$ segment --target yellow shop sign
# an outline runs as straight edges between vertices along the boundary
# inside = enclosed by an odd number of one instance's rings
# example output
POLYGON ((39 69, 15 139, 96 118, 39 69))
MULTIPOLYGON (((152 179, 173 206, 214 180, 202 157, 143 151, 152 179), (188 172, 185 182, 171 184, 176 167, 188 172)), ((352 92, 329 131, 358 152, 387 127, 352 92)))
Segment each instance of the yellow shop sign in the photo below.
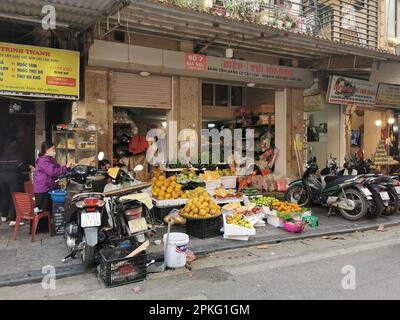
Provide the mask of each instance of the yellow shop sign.
POLYGON ((0 42, 0 94, 2 95, 70 99, 79 99, 79 69, 80 53, 77 51, 73 51, 31 46, 20 45, 0 42))

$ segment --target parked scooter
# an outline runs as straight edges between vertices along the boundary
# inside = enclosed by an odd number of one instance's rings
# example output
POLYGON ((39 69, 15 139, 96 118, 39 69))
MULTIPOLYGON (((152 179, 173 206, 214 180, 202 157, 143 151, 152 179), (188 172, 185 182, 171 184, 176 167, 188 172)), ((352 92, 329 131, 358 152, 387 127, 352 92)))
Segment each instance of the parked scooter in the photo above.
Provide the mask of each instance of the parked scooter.
MULTIPOLYGON (((107 210, 110 224, 113 228, 113 236, 111 240, 116 243, 127 241, 138 244, 145 242, 145 236, 154 232, 155 219, 151 210, 146 205, 146 201, 151 203, 151 197, 146 193, 140 194, 140 191, 151 187, 151 183, 144 183, 136 180, 129 174, 120 168, 111 168, 108 172, 109 177, 113 180, 105 188, 104 192, 106 196, 107 210)), ((143 170, 143 166, 140 165, 134 168, 134 174, 143 170)))
POLYGON ((337 208, 341 215, 348 220, 355 221, 366 216, 368 209, 368 203, 367 199, 362 192, 362 185, 357 182, 357 177, 338 177, 335 179, 329 179, 325 178, 326 185, 316 176, 319 169, 314 156, 307 164, 306 169, 302 178, 291 183, 285 195, 286 201, 294 202, 302 206, 307 206, 313 203, 317 203, 329 207, 329 216, 334 208, 337 208))
MULTIPOLYGON (((398 212, 400 205, 400 183, 397 178, 399 177, 383 175, 378 171, 371 168, 372 162, 373 161, 360 159, 354 155, 349 161, 346 161, 345 166, 351 175, 355 171, 359 174, 364 174, 365 179, 364 183, 371 192, 375 198, 377 197, 381 199, 384 207, 381 214, 388 216, 398 212)), ((337 175, 344 174, 340 170, 337 175)), ((372 217, 380 215, 377 213, 372 215, 372 217)))
MULTIPOLYGON (((359 180, 360 184, 362 182, 365 188, 361 189, 362 192, 367 199, 368 203, 368 211, 366 216, 372 218, 376 217, 382 214, 385 209, 385 204, 388 205, 388 202, 384 203, 378 190, 373 178, 369 178, 364 180, 359 180)), ((332 157, 332 154, 327 161, 327 166, 320 172, 322 183, 325 187, 327 182, 332 183, 336 178, 341 176, 356 175, 357 171, 346 162, 344 168, 339 168, 336 161, 337 159, 332 157)))
POLYGON ((98 181, 105 180, 105 174, 99 174, 97 168, 86 166, 76 166, 67 173, 64 178, 68 180, 65 223, 65 236, 67 246, 71 252, 63 259, 64 263, 68 258, 75 258, 76 254, 80 252, 84 266, 87 268, 94 266, 96 260, 96 256, 99 250, 99 246, 106 238, 102 228, 107 225, 107 218, 105 209, 104 194, 92 191, 94 181, 98 181))

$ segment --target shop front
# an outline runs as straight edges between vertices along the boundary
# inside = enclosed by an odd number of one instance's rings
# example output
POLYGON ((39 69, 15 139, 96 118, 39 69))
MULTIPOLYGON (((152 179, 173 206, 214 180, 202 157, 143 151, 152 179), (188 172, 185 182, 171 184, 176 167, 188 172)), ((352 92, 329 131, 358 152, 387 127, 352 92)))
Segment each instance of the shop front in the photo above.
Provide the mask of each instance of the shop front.
POLYGON ((165 126, 165 122, 176 121, 178 132, 182 130, 194 130, 199 138, 203 129, 223 128, 240 129, 253 129, 256 138, 255 151, 256 161, 263 160, 263 169, 270 172, 275 170, 286 176, 298 176, 299 172, 293 142, 296 136, 303 140, 304 133, 302 92, 312 81, 312 72, 308 70, 253 62, 215 57, 177 51, 95 40, 90 49, 86 84, 86 108, 90 109, 93 103, 103 110, 96 115, 87 109, 87 114, 96 122, 114 133, 103 145, 111 158, 117 127, 121 128, 114 116, 112 122, 114 130, 111 130, 111 115, 115 114, 115 110, 136 113, 136 119, 140 119, 138 112, 144 116, 159 119, 148 125, 143 120, 142 130, 165 126), (104 89, 91 90, 92 80, 99 84, 99 78, 95 76, 101 74, 104 81, 104 89))
POLYGON ((2 140, 2 145, 8 138, 15 139, 18 143, 25 162, 33 165, 39 153, 41 143, 45 141, 51 141, 53 128, 59 123, 70 123, 72 100, 79 100, 79 52, 32 46, 21 45, 12 43, 0 43, 0 115, 0 124, 2 140))

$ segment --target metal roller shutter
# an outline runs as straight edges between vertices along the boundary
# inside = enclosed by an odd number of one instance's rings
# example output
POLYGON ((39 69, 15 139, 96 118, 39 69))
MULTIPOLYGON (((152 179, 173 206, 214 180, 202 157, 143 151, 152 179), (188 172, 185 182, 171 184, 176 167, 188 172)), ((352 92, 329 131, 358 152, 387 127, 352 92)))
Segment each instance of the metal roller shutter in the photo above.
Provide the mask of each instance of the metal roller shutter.
POLYGON ((112 103, 114 106, 129 107, 155 108, 172 109, 172 77, 154 76, 145 77, 131 73, 113 72, 111 80, 112 88, 112 103))

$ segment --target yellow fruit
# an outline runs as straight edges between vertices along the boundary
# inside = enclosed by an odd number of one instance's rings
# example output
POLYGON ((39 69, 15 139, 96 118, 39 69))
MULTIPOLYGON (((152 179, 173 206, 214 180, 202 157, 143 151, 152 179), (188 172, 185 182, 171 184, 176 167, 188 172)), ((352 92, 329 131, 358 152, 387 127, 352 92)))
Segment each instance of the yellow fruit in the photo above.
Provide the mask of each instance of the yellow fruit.
POLYGON ((175 190, 171 187, 170 187, 167 189, 167 193, 172 194, 172 192, 175 190))
POLYGON ((160 196, 159 194, 158 199, 160 200, 164 200, 164 196, 160 196))
POLYGON ((182 185, 178 184, 175 185, 175 190, 177 191, 181 191, 182 187, 182 185))
POLYGON ((172 181, 177 181, 177 177, 175 176, 171 176, 169 179, 172 181))
POLYGON ((197 214, 199 213, 199 209, 195 207, 194 209, 193 207, 193 211, 196 215, 197 214))
POLYGON ((163 182, 161 181, 157 181, 156 184, 157 187, 162 187, 163 186, 163 182))
POLYGON ((165 199, 171 199, 171 194, 166 193, 168 194, 165 195, 165 199))
POLYGON ((155 177, 154 178, 153 176, 152 181, 154 184, 157 180, 157 178, 155 177))
POLYGON ((165 192, 167 189, 167 187, 163 185, 162 185, 160 189, 165 192))
POLYGON ((165 176, 161 175, 158 177, 159 182, 160 181, 164 181, 165 180, 165 176))
POLYGON ((200 216, 203 217, 207 215, 207 212, 203 209, 201 209, 199 213, 200 216))
POLYGON ((172 197, 175 199, 179 198, 178 197, 178 196, 177 192, 173 191, 175 192, 172 192, 172 197))

